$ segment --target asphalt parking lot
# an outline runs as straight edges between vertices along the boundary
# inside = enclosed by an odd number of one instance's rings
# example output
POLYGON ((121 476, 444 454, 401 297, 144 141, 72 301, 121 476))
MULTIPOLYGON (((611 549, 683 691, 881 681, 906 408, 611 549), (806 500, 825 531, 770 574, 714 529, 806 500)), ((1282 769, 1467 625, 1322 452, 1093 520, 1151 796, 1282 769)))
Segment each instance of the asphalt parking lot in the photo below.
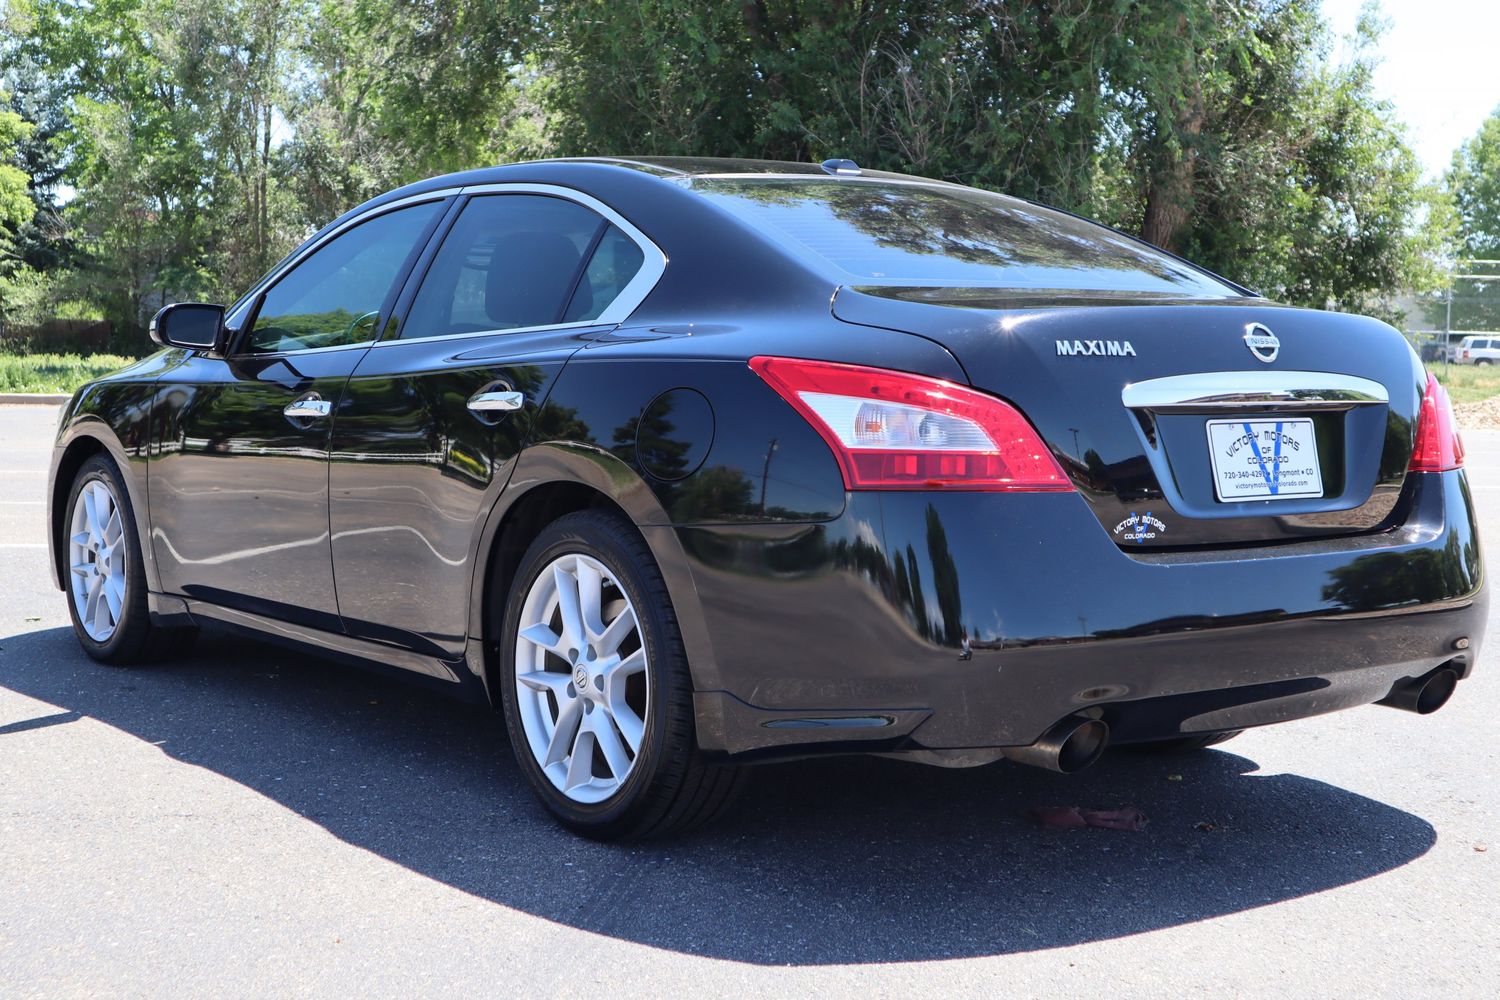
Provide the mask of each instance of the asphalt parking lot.
MULTIPOLYGON (((730 819, 679 841, 614 848, 567 836, 533 802, 491 715, 376 676, 246 640, 207 637, 187 661, 126 671, 94 664, 79 651, 46 570, 42 504, 55 407, 0 407, 0 996, 734 996, 776 994, 844 996, 1493 996, 1500 991, 1500 674, 1492 652, 1441 713, 1427 719, 1375 706, 1249 733, 1220 749, 1175 759, 1118 753, 1073 778, 1007 764, 957 772, 877 759, 832 760, 762 767, 730 819), (1151 819, 1144 832, 1039 829, 1026 819, 1030 805, 1139 806, 1151 819)), ((1500 539, 1500 431, 1467 434, 1470 472, 1488 540, 1500 539)))

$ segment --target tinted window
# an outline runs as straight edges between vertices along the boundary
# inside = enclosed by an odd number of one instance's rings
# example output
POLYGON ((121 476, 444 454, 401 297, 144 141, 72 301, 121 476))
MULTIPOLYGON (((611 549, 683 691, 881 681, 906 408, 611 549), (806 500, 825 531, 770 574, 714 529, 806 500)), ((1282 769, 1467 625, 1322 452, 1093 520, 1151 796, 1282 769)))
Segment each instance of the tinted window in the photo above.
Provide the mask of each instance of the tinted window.
POLYGON ((261 353, 351 344, 373 339, 377 316, 390 287, 426 229, 443 207, 441 202, 429 202, 389 212, 347 230, 315 250, 266 292, 250 335, 250 349, 261 353))
POLYGON ((564 317, 567 322, 592 320, 598 317, 619 295, 641 268, 645 258, 641 248, 620 229, 610 224, 600 240, 574 293, 564 317))
POLYGON ((579 276, 583 260, 606 223, 599 215, 572 201, 546 196, 516 194, 472 198, 450 230, 424 278, 402 332, 403 339, 548 325, 560 322, 579 276))
POLYGON ((1235 290, 1143 244, 1094 224, 1014 199, 966 188, 878 182, 736 178, 698 180, 693 188, 749 224, 822 259, 850 277, 874 283, 957 285, 1045 290, 1100 290, 1215 297, 1236 296, 1235 290))

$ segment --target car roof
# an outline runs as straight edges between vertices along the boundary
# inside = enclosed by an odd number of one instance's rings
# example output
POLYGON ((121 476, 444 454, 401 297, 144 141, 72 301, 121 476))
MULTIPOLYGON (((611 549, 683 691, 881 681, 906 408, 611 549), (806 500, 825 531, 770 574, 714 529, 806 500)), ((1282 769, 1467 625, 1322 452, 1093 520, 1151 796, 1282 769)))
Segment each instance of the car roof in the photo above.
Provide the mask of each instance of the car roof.
MULTIPOLYGON (((697 178, 771 176, 812 180, 856 176, 844 165, 837 175, 820 164, 799 162, 720 157, 655 156, 637 157, 594 156, 590 157, 566 157, 521 161, 429 177, 377 196, 358 208, 362 209, 387 201, 446 188, 509 182, 523 179, 564 181, 578 178, 577 170, 604 167, 679 183, 697 178)), ((858 169, 858 179, 960 187, 951 182, 886 171, 858 169)), ((837 161, 846 165, 852 161, 837 161)))
POLYGON ((612 165, 641 171, 665 177, 689 178, 709 176, 762 175, 803 176, 814 178, 826 178, 830 176, 850 176, 857 170, 860 177, 912 182, 945 184, 949 182, 895 172, 860 168, 850 160, 827 161, 841 163, 839 175, 820 163, 742 158, 674 156, 611 157, 596 156, 544 159, 530 163, 592 163, 612 165))

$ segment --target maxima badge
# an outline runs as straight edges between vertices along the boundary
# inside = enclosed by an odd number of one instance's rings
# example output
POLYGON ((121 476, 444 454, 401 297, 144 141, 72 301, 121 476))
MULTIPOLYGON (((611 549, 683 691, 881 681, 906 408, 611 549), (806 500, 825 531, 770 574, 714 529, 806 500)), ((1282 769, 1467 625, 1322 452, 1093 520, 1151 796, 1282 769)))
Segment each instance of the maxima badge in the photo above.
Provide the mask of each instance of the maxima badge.
POLYGON ((1246 326, 1243 339, 1253 355, 1263 363, 1270 363, 1275 361, 1279 353, 1279 340, 1269 328, 1259 323, 1251 323, 1246 326))

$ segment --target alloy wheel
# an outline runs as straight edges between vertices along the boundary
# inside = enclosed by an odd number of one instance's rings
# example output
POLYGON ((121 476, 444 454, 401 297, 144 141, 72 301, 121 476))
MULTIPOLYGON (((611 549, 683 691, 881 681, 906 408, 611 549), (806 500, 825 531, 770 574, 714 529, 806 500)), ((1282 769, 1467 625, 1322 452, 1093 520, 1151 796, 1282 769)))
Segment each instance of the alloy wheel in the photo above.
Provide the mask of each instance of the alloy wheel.
POLYGON ((583 554, 564 554, 550 563, 535 577, 522 607, 517 636, 514 679, 520 718, 527 743, 540 769, 557 789, 573 801, 585 804, 600 803, 619 791, 634 767, 645 737, 651 691, 647 656, 636 612, 618 579, 603 562, 583 554))
POLYGON ((123 613, 127 575, 125 537, 120 504, 108 484, 99 478, 84 483, 75 501, 72 513, 69 543, 71 592, 79 622, 90 638, 99 643, 107 642, 115 632, 123 613))

